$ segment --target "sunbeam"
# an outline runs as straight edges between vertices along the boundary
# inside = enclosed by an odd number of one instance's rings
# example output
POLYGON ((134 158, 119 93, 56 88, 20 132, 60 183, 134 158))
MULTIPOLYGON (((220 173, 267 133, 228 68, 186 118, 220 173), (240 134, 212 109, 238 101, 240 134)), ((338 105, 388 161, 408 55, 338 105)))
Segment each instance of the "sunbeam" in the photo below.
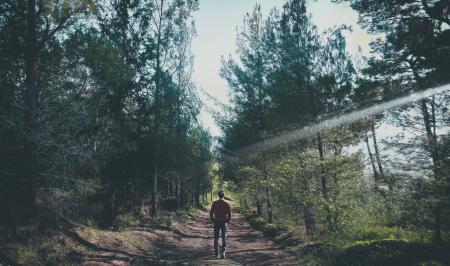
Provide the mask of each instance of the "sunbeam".
POLYGON ((275 148, 279 146, 288 144, 313 136, 322 131, 345 125, 350 124, 366 117, 376 115, 388 110, 408 104, 437 94, 446 92, 450 90, 450 84, 445 85, 419 92, 393 100, 360 110, 329 119, 314 125, 295 130, 267 140, 245 147, 236 151, 235 155, 240 156, 252 153, 266 151, 275 148))

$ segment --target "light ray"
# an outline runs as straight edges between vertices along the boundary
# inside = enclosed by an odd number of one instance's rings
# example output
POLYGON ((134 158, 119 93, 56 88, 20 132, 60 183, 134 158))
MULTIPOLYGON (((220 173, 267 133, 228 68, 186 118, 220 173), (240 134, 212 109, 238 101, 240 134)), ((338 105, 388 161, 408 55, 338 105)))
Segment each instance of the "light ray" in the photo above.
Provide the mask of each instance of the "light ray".
POLYGON ((236 151, 236 155, 243 155, 251 153, 266 151, 275 148, 279 146, 288 144, 310 137, 315 136, 320 132, 344 125, 350 124, 366 117, 372 116, 394 108, 398 107, 424 99, 437 94, 450 91, 450 84, 449 84, 419 92, 393 100, 360 110, 356 111, 333 118, 308 127, 301 128, 261 142, 245 147, 236 151))

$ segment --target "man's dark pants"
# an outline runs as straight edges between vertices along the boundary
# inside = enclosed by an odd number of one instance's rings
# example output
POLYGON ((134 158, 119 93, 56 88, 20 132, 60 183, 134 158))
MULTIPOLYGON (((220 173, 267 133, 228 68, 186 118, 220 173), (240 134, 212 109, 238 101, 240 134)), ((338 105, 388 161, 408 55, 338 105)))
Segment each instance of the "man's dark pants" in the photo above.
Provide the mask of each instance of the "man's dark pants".
POLYGON ((215 253, 216 257, 219 253, 218 252, 218 241, 220 233, 221 233, 222 241, 222 254, 226 247, 227 227, 227 225, 225 221, 215 221, 214 224, 214 243, 215 253))

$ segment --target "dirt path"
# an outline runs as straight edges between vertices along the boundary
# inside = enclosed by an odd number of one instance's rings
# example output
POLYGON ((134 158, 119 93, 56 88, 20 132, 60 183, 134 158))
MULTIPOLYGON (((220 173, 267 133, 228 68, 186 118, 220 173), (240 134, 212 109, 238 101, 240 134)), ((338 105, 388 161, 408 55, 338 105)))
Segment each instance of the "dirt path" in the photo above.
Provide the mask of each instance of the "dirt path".
MULTIPOLYGON (((295 265, 295 260, 283 251, 279 250, 274 246, 273 242, 265 238, 260 231, 252 229, 250 225, 246 222, 241 214, 235 213, 233 219, 228 228, 228 239, 227 258, 223 265, 275 265, 295 265)), ((210 260, 213 249, 213 240, 212 224, 209 220, 209 213, 206 211, 198 211, 198 217, 187 222, 186 227, 192 234, 200 236, 207 236, 201 239, 201 247, 205 249, 206 253, 204 257, 197 258, 196 262, 201 264, 209 262, 213 265, 218 265, 218 260, 210 260)))
POLYGON ((241 214, 235 213, 229 226, 227 256, 225 260, 214 259, 212 224, 209 220, 209 213, 204 210, 198 210, 196 216, 182 222, 173 222, 171 231, 165 230, 149 230, 145 228, 140 228, 119 232, 104 231, 93 236, 91 232, 80 230, 78 235, 101 248, 103 252, 85 260, 84 265, 212 265, 297 265, 295 259, 283 251, 276 248, 273 242, 264 237, 261 232, 255 230, 246 222, 241 214))

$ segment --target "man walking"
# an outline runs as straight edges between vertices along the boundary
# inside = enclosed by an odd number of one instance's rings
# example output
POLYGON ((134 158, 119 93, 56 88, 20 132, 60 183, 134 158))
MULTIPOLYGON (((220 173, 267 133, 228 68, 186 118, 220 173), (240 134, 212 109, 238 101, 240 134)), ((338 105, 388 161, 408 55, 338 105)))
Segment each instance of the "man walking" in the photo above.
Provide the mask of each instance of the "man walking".
POLYGON ((227 242, 226 244, 227 224, 231 219, 231 208, 229 203, 224 200, 224 194, 223 190, 218 192, 219 199, 213 202, 211 207, 210 214, 210 218, 214 223, 214 239, 215 257, 224 259, 226 255, 226 248, 227 242), (218 239, 221 232, 222 240, 222 251, 220 255, 219 254, 218 239))

